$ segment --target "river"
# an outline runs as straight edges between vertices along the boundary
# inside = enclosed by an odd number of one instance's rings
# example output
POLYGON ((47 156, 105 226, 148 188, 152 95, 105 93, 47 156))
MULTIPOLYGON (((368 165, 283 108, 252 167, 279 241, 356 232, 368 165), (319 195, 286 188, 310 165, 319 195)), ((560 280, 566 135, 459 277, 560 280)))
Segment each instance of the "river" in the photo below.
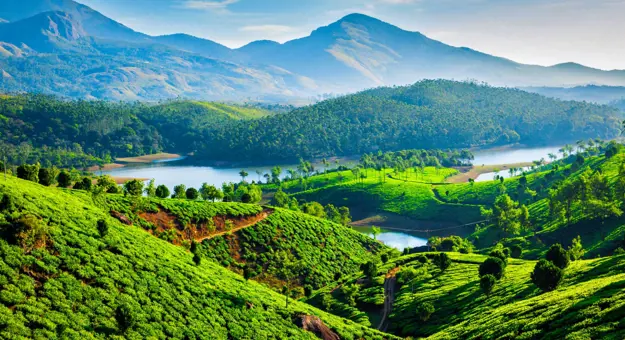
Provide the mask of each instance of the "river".
MULTIPOLYGON (((223 182, 238 182, 242 179, 239 174, 242 168, 202 166, 196 166, 186 165, 185 162, 171 161, 167 162, 157 162, 146 164, 133 164, 126 167, 101 172, 112 176, 154 179, 157 185, 163 184, 172 189, 176 185, 183 184, 188 187, 198 188, 205 182, 220 187, 223 182)), ((475 158, 472 164, 481 165, 488 165, 529 162, 543 158, 548 159, 549 152, 556 154, 561 147, 522 148, 503 148, 479 150, 474 152, 475 158)), ((377 238, 389 246, 402 250, 407 247, 411 248, 426 245, 427 240, 407 233, 384 230, 377 238)), ((243 168, 249 173, 248 181, 259 179, 257 171, 263 174, 270 172, 271 166, 248 166, 243 168)), ((284 178, 287 169, 296 169, 296 164, 281 165, 284 178)), ((478 180, 488 180, 494 177, 495 173, 481 174, 478 180)), ((357 228, 360 232, 371 235, 369 229, 357 228)), ((508 176, 507 171, 502 171, 499 175, 508 176)), ((318 163, 316 169, 323 169, 318 163)), ((264 181, 262 174, 260 179, 264 181)), ((337 166, 333 164, 330 168, 337 166)))

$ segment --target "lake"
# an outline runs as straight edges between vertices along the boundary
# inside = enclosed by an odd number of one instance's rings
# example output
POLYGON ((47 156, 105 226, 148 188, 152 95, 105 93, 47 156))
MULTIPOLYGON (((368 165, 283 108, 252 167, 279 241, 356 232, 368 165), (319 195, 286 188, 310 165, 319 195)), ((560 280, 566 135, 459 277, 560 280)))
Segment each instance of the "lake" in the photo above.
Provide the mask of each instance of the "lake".
MULTIPOLYGON (((103 171, 102 174, 120 177, 143 178, 154 179, 157 185, 163 184, 172 189, 176 185, 183 184, 187 187, 199 188, 204 182, 220 187, 225 182, 238 182, 242 179, 239 174, 241 169, 245 169, 249 174, 247 181, 258 180, 257 170, 263 174, 270 172, 272 166, 220 167, 187 165, 183 162, 170 161, 166 162, 161 161, 147 164, 131 164, 123 168, 103 171)), ((528 162, 542 158, 548 159, 548 153, 557 153, 559 146, 552 147, 528 148, 500 148, 474 151, 475 159, 472 164, 481 165, 486 165, 528 162)), ((284 178, 287 169, 296 169, 297 164, 281 165, 284 178)), ((321 164, 315 164, 316 168, 322 170, 321 164)), ((502 170, 501 175, 509 175, 502 170)), ((265 181, 261 174, 261 181, 265 181)), ((335 168, 334 164, 329 168, 335 168)), ((99 174, 100 170, 95 172, 99 174)))
MULTIPOLYGON (((386 245, 395 248, 399 250, 403 250, 406 248, 411 248, 423 246, 427 245, 427 239, 426 239, 402 232, 397 232, 386 230, 382 228, 382 232, 377 235, 377 239, 386 245)), ((360 232, 373 238, 373 234, 371 232, 371 227, 354 227, 354 229, 360 232)))
MULTIPOLYGON (((497 173, 498 172, 492 172, 480 174, 475 180, 475 182, 479 182, 490 181, 494 180, 497 175, 504 178, 508 178, 512 177, 508 170, 502 170, 497 173)), ((520 168, 523 170, 521 171, 526 171, 530 169, 529 167, 520 168)), ((516 172, 516 176, 520 176, 521 172, 516 172)))

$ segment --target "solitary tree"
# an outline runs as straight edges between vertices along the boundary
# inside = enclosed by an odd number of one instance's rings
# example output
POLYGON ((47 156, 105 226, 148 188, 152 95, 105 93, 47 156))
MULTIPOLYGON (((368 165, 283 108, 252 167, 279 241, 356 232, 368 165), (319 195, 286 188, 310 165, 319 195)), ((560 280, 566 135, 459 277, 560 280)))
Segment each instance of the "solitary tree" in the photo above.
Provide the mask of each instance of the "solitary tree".
POLYGON ((536 265, 531 275, 531 279, 534 284, 544 291, 551 291, 557 288, 561 282, 563 278, 563 271, 558 267, 551 262, 544 259, 541 259, 536 265))
POLYGON ((450 267, 452 262, 448 255, 445 253, 438 253, 434 258, 434 262, 436 266, 438 266, 440 270, 444 272, 444 271, 450 267))
POLYGON ((547 252, 545 257, 547 261, 551 262, 559 268, 564 269, 569 265, 570 261, 569 255, 566 250, 564 250, 560 244, 553 244, 547 252))
POLYGON ((156 180, 152 179, 148 182, 148 184, 144 190, 146 196, 151 197, 155 197, 156 195, 156 190, 155 181, 156 180))
POLYGON ((241 177, 243 182, 245 182, 245 178, 249 175, 245 170, 241 170, 239 173, 239 174, 241 177))
POLYGON ((496 282, 496 278, 494 275, 489 274, 482 276, 480 279, 480 286, 482 290, 486 295, 490 295, 494 287, 496 282))
POLYGON ((489 257, 479 266, 479 276, 481 277, 487 275, 493 275, 497 280, 501 279, 504 275, 505 271, 505 265, 503 261, 499 258, 495 257, 489 257))
POLYGON ((374 240, 377 240, 377 235, 381 234, 382 231, 381 228, 374 226, 372 226, 371 232, 373 236, 374 240))
POLYGON ((58 186, 64 188, 70 187, 72 185, 71 176, 67 171, 63 170, 59 173, 58 178, 58 186))
POLYGON ((197 189, 193 188, 189 188, 185 191, 185 195, 187 199, 192 200, 197 200, 199 196, 199 193, 197 189))
POLYGON ((170 193, 169 189, 164 185, 160 185, 156 188, 155 192, 156 196, 163 199, 169 197, 170 193))
POLYGON ((181 199, 186 197, 186 186, 183 184, 181 184, 174 187, 174 192, 172 196, 174 198, 176 198, 181 199))
POLYGON ((132 196, 141 196, 143 192, 143 188, 144 184, 142 181, 135 179, 130 181, 129 181, 124 184, 124 191, 128 194, 132 196))

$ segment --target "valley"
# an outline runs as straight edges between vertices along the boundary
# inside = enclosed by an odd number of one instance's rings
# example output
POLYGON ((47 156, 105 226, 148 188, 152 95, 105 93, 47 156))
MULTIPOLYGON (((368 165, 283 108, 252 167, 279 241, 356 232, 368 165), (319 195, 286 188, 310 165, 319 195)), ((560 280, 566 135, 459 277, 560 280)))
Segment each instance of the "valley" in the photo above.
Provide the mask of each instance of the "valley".
POLYGON ((617 13, 625 13, 625 3, 617 1, 574 2, 420 1, 372 1, 132 0, 3 0, 0 6, 0 339, 320 339, 324 340, 505 339, 625 339, 625 65, 619 57, 625 52, 617 33, 625 28, 617 13))

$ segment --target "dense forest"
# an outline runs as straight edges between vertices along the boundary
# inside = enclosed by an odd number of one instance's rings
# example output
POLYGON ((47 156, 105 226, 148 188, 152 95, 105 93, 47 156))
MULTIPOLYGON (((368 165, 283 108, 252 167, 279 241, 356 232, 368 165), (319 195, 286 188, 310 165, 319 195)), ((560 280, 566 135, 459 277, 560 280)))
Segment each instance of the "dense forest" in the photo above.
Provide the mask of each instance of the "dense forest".
POLYGON ((585 138, 610 138, 617 135, 622 114, 614 108, 586 103, 561 101, 509 88, 496 88, 476 83, 437 80, 419 82, 411 86, 378 88, 330 100, 295 110, 290 113, 205 131, 202 137, 208 147, 198 151, 198 156, 208 159, 242 160, 311 158, 406 149, 457 148, 515 143, 535 145, 585 138))
POLYGON ((560 101, 513 89, 497 88, 479 84, 437 80, 420 82, 411 86, 374 89, 282 113, 289 106, 255 105, 243 106, 228 104, 178 100, 156 104, 138 103, 114 103, 99 101, 69 101, 43 95, 5 95, 0 97, 0 145, 12 164, 40 161, 44 165, 81 167, 109 162, 115 158, 155 153, 163 151, 184 154, 193 153, 199 160, 247 162, 307 159, 413 149, 455 149, 516 143, 536 145, 588 138, 611 138, 618 135, 622 113, 617 108, 586 103, 560 101))

